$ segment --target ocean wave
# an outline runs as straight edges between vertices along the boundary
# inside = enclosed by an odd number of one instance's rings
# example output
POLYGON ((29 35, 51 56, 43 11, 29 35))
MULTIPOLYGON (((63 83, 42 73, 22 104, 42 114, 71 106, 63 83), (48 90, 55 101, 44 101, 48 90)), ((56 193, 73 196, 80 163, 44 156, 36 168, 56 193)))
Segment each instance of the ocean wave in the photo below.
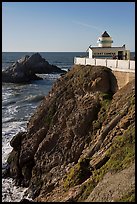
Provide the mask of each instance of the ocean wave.
POLYGON ((7 106, 15 104, 17 102, 14 100, 10 100, 12 101, 5 100, 7 101, 3 101, 2 104, 3 106, 7 106))
POLYGON ((10 179, 2 179, 2 202, 20 202, 20 201, 23 197, 25 193, 28 188, 26 188, 15 186, 15 184, 13 180, 14 179, 8 178, 10 179))
POLYGON ((8 122, 12 120, 14 118, 12 117, 8 117, 5 115, 14 116, 16 115, 19 110, 26 108, 28 109, 29 108, 31 112, 31 109, 36 107, 38 103, 38 102, 42 101, 45 97, 45 95, 30 95, 25 98, 23 98, 17 101, 6 101, 1 104, 4 106, 2 106, 4 117, 2 118, 2 122, 8 122))
POLYGON ((64 62, 58 61, 53 61, 53 64, 62 64, 64 62))
POLYGON ((38 102, 44 99, 45 95, 37 95, 35 96, 31 95, 25 99, 25 101, 32 102, 38 102))
POLYGON ((44 99, 45 95, 29 95, 28 97, 24 98, 23 99, 18 101, 18 102, 15 103, 19 105, 20 103, 21 105, 20 106, 22 107, 16 107, 19 108, 24 107, 29 105, 29 103, 34 102, 36 103, 39 102, 44 99))
POLYGON ((6 61, 3 63, 7 64, 12 63, 16 63, 13 61, 6 61))
POLYGON ((5 123, 3 121, 2 134, 2 163, 5 163, 7 159, 9 153, 11 152, 12 148, 10 145, 10 141, 14 135, 15 135, 19 132, 21 131, 22 132, 26 131, 27 121, 17 121, 11 122, 12 121, 5 123))
POLYGON ((13 120, 15 121, 11 121, 7 123, 3 123, 2 132, 3 137, 2 138, 3 140, 7 140, 5 139, 10 137, 8 136, 12 136, 16 134, 17 134, 17 132, 21 131, 25 131, 27 122, 26 120, 24 121, 17 121, 13 120))
POLYGON ((60 74, 35 74, 38 76, 44 79, 58 79, 60 76, 60 74))
POLYGON ((7 123, 13 121, 15 119, 12 117, 4 117, 6 118, 2 118, 2 123, 7 123))

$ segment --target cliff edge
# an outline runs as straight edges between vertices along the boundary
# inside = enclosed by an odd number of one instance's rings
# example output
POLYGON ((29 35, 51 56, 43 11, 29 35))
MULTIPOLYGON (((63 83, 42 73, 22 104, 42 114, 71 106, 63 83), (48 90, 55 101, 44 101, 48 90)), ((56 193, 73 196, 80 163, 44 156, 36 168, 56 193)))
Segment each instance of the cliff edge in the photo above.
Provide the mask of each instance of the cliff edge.
POLYGON ((14 136, 10 143, 13 148, 8 159, 9 169, 7 175, 15 179, 17 184, 29 187, 28 191, 36 202, 77 202, 86 201, 90 202, 125 201, 134 201, 135 185, 135 169, 134 165, 135 155, 135 80, 129 83, 121 89, 117 91, 117 87, 116 80, 110 69, 100 66, 90 66, 74 65, 71 70, 56 81, 49 93, 37 108, 34 114, 29 120, 26 132, 21 132, 14 136))

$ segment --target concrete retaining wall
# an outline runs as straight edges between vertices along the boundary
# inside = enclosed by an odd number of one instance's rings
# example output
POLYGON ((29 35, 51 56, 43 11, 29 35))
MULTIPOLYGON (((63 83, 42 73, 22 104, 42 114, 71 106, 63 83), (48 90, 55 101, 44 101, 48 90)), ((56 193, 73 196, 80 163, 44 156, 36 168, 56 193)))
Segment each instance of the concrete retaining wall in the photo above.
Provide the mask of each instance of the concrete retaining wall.
POLYGON ((112 71, 112 72, 116 78, 117 82, 118 88, 119 89, 126 85, 127 83, 135 78, 135 73, 129 72, 114 71, 112 71))

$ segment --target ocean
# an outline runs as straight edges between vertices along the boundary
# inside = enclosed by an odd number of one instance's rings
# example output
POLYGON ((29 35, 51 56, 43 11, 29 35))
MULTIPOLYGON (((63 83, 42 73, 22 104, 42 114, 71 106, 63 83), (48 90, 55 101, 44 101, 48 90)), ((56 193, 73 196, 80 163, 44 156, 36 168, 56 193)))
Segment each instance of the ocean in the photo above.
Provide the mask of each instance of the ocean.
MULTIPOLYGON (((35 111, 36 108, 40 103, 44 97, 48 94, 51 89, 53 84, 60 76, 60 74, 42 74, 43 80, 36 80, 31 83, 27 84, 22 84, 2 83, 2 169, 5 169, 7 164, 6 161, 10 152, 11 152, 12 148, 10 145, 10 141, 14 135, 15 135, 20 131, 25 131, 27 122, 31 116, 35 111)), ((45 58, 49 63, 57 66, 64 70, 70 69, 74 63, 74 57, 79 56, 87 56, 87 52, 39 52, 43 58, 45 58)), ((20 187, 14 186, 14 181, 10 178, 5 178, 7 179, 2 179, 2 202, 18 202, 22 199, 27 188, 20 187)), ((26 55, 30 56, 34 53, 28 52, 2 52, 2 71, 9 66, 17 60, 26 55)), ((134 51, 131 56, 135 55, 134 51)))

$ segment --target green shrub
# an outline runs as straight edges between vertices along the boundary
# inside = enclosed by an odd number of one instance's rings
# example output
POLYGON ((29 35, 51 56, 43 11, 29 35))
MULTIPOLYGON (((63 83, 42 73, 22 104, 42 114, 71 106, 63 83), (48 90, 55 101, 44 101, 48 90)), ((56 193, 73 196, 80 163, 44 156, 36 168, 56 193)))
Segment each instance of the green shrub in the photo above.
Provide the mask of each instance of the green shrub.
POLYGON ((90 177, 91 173, 90 169, 89 168, 89 161, 91 160, 87 159, 83 158, 85 159, 81 159, 75 166, 71 168, 67 176, 64 181, 64 188, 67 189, 68 187, 72 187, 79 184, 83 183, 86 179, 90 177))

